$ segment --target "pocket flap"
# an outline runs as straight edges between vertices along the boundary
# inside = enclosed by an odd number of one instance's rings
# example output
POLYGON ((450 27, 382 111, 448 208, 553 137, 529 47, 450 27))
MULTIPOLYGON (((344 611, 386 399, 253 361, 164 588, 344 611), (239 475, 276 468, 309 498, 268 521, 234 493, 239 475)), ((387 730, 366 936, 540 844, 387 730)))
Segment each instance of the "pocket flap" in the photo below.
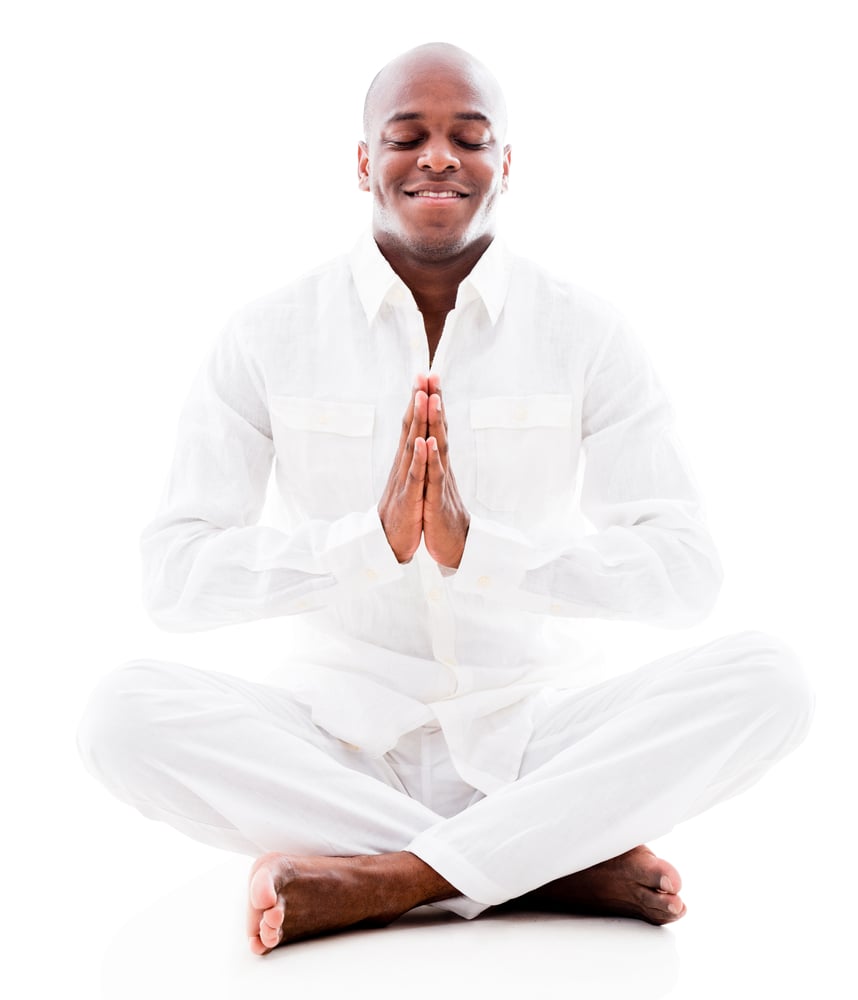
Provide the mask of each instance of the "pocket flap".
POLYGON ((370 436, 373 430, 375 411, 375 405, 362 403, 330 401, 281 395, 270 397, 271 413, 286 427, 300 430, 332 433, 353 437, 370 436))
POLYGON ((568 395, 529 395, 527 396, 503 396, 472 400, 470 407, 470 419, 472 429, 491 428, 520 428, 544 426, 570 426, 572 421, 572 397, 568 395))

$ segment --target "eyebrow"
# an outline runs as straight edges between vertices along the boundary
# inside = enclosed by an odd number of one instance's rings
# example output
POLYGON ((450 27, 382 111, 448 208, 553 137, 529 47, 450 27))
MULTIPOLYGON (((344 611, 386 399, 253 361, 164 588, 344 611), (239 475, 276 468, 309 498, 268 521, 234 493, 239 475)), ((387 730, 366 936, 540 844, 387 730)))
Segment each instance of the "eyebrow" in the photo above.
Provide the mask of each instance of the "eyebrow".
MULTIPOLYGON (((422 120, 427 116, 419 112, 401 112, 393 115, 387 120, 386 124, 398 122, 422 120)), ((462 112, 454 114, 454 119, 462 121, 476 121, 491 125, 489 118, 485 114, 478 112, 462 112)))

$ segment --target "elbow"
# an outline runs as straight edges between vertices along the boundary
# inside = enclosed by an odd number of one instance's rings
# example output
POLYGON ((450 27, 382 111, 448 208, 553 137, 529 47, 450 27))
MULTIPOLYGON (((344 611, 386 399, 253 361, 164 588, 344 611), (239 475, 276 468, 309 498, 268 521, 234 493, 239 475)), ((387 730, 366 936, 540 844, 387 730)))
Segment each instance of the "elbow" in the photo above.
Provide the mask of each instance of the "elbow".
POLYGON ((198 631, 213 627, 205 619, 194 596, 195 587, 191 583, 196 559, 199 553, 200 539, 198 535, 176 541, 160 532, 146 531, 141 540, 142 578, 142 604, 150 619, 162 630, 173 633, 198 631))
POLYGON ((682 572, 678 572, 672 581, 673 600, 667 617, 663 623, 669 627, 680 628, 690 627, 702 623, 710 614, 716 605, 723 581, 723 571, 717 555, 713 551, 706 554, 695 553, 695 557, 689 559, 682 572))
POLYGON ((180 633, 200 630, 198 626, 191 620, 182 604, 181 595, 172 593, 148 580, 144 580, 142 595, 142 601, 144 609, 152 622, 162 630, 173 633, 180 633))

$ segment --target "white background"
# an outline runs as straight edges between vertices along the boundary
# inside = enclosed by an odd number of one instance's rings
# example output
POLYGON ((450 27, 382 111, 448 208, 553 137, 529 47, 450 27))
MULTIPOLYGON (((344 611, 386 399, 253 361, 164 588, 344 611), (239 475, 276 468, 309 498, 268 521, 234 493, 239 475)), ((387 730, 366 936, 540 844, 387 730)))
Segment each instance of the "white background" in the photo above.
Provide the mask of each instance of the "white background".
MULTIPOLYGON (((276 621, 187 637, 158 633, 139 607, 137 536, 158 501, 181 401, 211 340, 236 308, 349 246, 369 218, 370 199, 356 190, 356 150, 364 90, 381 64, 415 43, 446 39, 470 49, 497 72, 509 98, 513 168, 502 221, 508 243, 619 306, 645 341, 671 395, 728 574, 722 598, 708 623, 684 635, 643 628, 600 629, 618 666, 748 626, 774 631, 795 646, 815 680, 819 703, 814 734, 744 814, 755 830, 725 828, 735 863, 748 836, 758 865, 769 866, 762 899, 753 884, 736 885, 736 906, 755 906, 761 923, 788 907, 808 930, 806 982, 836 961, 851 877, 843 795, 854 798, 855 608, 855 365, 858 207, 856 203, 856 36, 847 2, 528 2, 511 17, 500 4, 351 4, 343 8, 270 2, 36 2, 9 6, 0 25, 2 108, 2 227, 3 643, 4 841, 4 949, 29 976, 77 995, 95 995, 99 965, 117 926, 220 858, 110 800, 82 770, 73 735, 88 692, 102 673, 126 659, 150 655, 261 676, 288 647, 288 624, 276 621)), ((690 823, 678 847, 698 880, 730 883, 722 864, 721 826, 690 823)))

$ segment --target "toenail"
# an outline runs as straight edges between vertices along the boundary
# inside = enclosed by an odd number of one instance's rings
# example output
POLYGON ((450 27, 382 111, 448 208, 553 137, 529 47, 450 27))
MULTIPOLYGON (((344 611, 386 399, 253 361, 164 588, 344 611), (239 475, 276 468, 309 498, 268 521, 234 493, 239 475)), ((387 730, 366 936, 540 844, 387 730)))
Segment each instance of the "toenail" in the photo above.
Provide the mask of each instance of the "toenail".
POLYGON ((674 892, 673 884, 667 876, 662 876, 660 882, 660 887, 662 891, 670 893, 674 892))

